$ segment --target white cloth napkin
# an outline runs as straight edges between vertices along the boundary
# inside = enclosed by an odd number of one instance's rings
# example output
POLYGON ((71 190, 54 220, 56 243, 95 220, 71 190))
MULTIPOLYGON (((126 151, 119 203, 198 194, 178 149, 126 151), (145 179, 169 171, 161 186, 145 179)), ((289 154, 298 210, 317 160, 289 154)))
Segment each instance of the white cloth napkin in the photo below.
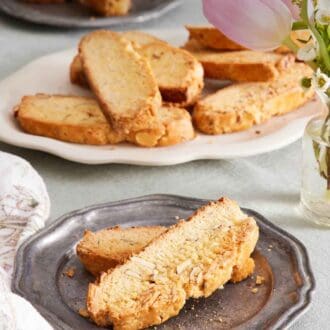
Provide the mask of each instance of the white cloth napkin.
POLYGON ((52 328, 33 307, 30 303, 10 291, 10 284, 14 261, 15 256, 17 249, 23 241, 43 227, 49 215, 50 209, 50 202, 46 187, 42 179, 29 163, 18 157, 6 153, 0 152, 0 330, 40 330, 47 330, 52 328))

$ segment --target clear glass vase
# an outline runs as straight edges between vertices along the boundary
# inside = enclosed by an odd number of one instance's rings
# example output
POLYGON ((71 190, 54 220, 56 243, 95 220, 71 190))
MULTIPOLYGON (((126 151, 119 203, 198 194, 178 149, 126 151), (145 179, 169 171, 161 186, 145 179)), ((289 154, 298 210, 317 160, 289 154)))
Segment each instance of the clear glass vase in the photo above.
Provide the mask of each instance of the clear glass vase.
POLYGON ((306 218, 318 224, 330 227, 330 146, 329 139, 321 138, 325 135, 324 127, 325 117, 316 117, 311 120, 306 127, 303 139, 303 167, 302 178, 301 201, 301 208, 306 218))

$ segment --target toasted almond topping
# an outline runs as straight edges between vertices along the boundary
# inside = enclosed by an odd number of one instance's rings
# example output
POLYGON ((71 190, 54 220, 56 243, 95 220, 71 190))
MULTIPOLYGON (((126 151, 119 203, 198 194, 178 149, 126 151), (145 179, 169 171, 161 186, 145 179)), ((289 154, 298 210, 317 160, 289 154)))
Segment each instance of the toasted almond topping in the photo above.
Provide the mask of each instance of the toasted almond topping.
POLYGON ((261 276, 257 275, 256 280, 256 285, 260 285, 264 283, 265 279, 263 276, 261 276))
POLYGON ((89 316, 88 311, 84 308, 80 308, 78 312, 81 316, 85 318, 89 318, 89 316))
POLYGON ((136 278, 140 280, 142 279, 141 275, 137 273, 130 270, 127 270, 125 273, 126 275, 136 278))
POLYGON ((133 256, 131 259, 141 265, 153 271, 156 268, 154 264, 149 262, 144 259, 137 257, 133 256))

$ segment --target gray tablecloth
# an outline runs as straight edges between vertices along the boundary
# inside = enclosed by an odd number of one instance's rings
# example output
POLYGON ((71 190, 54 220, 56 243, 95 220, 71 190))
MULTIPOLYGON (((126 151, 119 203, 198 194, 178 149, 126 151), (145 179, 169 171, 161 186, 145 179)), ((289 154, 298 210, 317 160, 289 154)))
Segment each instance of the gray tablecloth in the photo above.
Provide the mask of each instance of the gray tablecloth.
MULTIPOLYGON (((197 161, 182 165, 169 167, 144 167, 120 165, 87 166, 69 162, 41 152, 26 150, 0 143, 0 150, 19 155, 31 162, 46 181, 52 201, 51 222, 64 213, 92 204, 155 193, 166 193, 212 199, 225 195, 238 200, 243 206, 255 209, 280 226, 296 236, 305 244, 310 254, 311 262, 317 281, 317 288, 311 308, 291 329, 330 329, 330 286, 329 282, 330 268, 329 252, 330 230, 317 227, 305 221, 298 212, 301 169, 301 143, 297 142, 281 150, 260 156, 228 161, 197 161)), ((80 36, 87 31, 61 30, 27 24, 0 15, 0 79, 4 78, 19 67, 41 55, 75 46, 80 36)), ((183 6, 162 18, 144 25, 139 28, 167 28, 180 27, 187 23, 201 23, 205 21, 202 14, 200 0, 185 0, 183 6)), ((133 25, 125 28, 135 28, 133 25)))

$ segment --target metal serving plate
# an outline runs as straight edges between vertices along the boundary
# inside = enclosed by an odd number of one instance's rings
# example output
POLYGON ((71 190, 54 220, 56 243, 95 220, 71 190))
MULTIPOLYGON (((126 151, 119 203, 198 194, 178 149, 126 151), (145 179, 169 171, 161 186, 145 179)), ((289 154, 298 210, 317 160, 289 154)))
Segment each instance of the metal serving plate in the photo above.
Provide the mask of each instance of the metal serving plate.
MULTIPOLYGON (((85 229, 95 230, 119 224, 123 226, 170 225, 176 222, 177 217, 186 218, 196 209, 208 201, 204 200, 167 195, 152 195, 144 197, 94 206, 66 215, 24 243, 19 250, 16 259, 16 265, 13 283, 13 290, 27 299, 40 311, 56 329, 99 329, 88 320, 79 315, 77 311, 84 307, 88 283, 93 281, 93 277, 85 271, 79 262, 75 253, 75 245, 81 238, 85 229), (76 270, 73 279, 63 274, 72 267, 76 270)), ((259 214, 251 210, 244 210, 256 219, 260 228, 260 238, 254 255, 256 262, 256 268, 254 276, 238 284, 227 284, 223 290, 219 290, 207 299, 189 300, 184 308, 177 317, 173 318, 157 328, 162 329, 227 329, 231 328, 244 329, 282 329, 287 327, 306 310, 310 303, 315 284, 313 275, 310 268, 306 250, 300 242, 289 234, 274 225, 259 214), (257 274, 265 277, 265 284, 257 286, 258 291, 253 293, 257 274)))
POLYGON ((71 2, 63 4, 47 4, 42 5, 25 3, 21 0, 0 0, 0 10, 11 16, 27 21, 35 23, 53 26, 71 28, 86 28, 112 26, 146 22, 146 21, 160 17, 178 6, 182 0, 133 0, 133 5, 129 14, 125 16, 115 17, 98 17, 92 14, 91 11, 75 2, 71 2))

